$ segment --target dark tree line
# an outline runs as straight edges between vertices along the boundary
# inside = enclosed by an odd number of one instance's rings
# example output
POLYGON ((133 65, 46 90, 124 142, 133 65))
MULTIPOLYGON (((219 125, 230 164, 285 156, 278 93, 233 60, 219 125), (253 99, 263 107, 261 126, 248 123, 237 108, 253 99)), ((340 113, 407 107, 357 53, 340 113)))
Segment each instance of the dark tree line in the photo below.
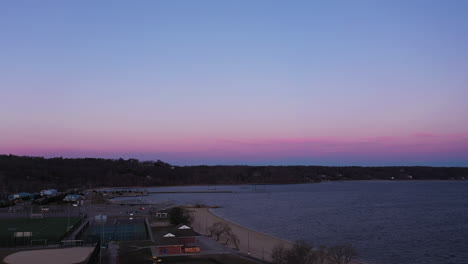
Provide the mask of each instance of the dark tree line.
POLYGON ((192 221, 191 216, 188 211, 181 207, 173 207, 169 210, 168 215, 169 213, 169 220, 172 225, 177 225, 182 224, 189 225, 191 222, 192 221))
POLYGON ((26 191, 36 191, 47 188, 55 188, 61 190, 73 188, 89 188, 127 186, 152 186, 222 184, 301 183, 327 181, 345 180, 396 179, 468 179, 468 168, 428 167, 352 167, 298 166, 173 166, 161 161, 139 161, 135 159, 107 159, 85 158, 80 159, 29 157, 9 155, 0 155, 0 194, 4 193, 26 191))

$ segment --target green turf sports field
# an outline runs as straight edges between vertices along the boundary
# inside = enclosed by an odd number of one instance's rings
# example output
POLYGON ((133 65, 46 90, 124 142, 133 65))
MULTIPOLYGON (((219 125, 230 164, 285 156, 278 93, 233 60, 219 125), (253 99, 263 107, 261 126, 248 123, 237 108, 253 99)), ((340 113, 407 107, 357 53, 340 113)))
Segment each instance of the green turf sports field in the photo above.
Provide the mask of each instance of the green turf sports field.
POLYGON ((76 217, 49 217, 51 218, 36 219, 22 218, 0 219, 0 247, 29 245, 31 244, 30 240, 48 239, 47 244, 55 244, 59 243, 61 238, 66 232, 68 221, 71 226, 79 222, 80 218, 76 217), (32 232, 32 238, 18 238, 14 239, 14 232, 32 232))

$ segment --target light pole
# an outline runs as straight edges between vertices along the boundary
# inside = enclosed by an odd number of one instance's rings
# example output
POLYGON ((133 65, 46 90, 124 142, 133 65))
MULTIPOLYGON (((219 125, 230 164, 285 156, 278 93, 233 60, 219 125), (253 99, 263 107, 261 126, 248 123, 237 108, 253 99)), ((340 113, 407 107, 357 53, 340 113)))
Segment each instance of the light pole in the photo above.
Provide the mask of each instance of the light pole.
POLYGON ((67 208, 67 225, 66 232, 68 232, 70 225, 70 211, 69 206, 65 207, 67 208))
POLYGON ((207 220, 207 215, 205 212, 205 234, 208 235, 207 220))
POLYGON ((247 233, 248 231, 248 255, 250 255, 250 232, 248 229, 247 233))
POLYGON ((101 240, 99 252, 100 252, 100 258, 99 263, 101 264, 102 262, 102 250, 103 246, 104 232, 104 227, 103 222, 102 215, 100 216, 101 226, 101 237, 100 241, 101 240))

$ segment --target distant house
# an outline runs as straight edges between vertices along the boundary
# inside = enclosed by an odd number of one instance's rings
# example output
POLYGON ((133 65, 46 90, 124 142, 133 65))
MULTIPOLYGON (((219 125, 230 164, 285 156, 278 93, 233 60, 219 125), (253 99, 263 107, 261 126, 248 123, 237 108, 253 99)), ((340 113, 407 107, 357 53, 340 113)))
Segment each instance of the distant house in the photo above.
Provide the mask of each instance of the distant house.
POLYGON ((70 194, 66 196, 65 197, 63 200, 64 202, 68 202, 73 203, 78 205, 82 205, 84 200, 83 196, 79 195, 74 195, 70 194))
POLYGON ((41 196, 46 196, 50 197, 55 196, 59 193, 58 192, 56 189, 49 189, 45 190, 42 190, 40 193, 41 196))
POLYGON ((161 218, 164 219, 168 218, 168 212, 165 210, 161 210, 157 212, 155 213, 157 214, 155 214, 157 218, 161 218))
POLYGON ((179 242, 179 241, 175 235, 171 233, 167 233, 167 234, 163 236, 156 239, 156 244, 157 254, 160 255, 165 255, 182 254, 183 252, 182 248, 183 244, 179 242))
POLYGON ((23 192, 14 194, 8 196, 8 198, 10 201, 17 200, 26 200, 28 199, 33 200, 34 198, 34 194, 23 192))

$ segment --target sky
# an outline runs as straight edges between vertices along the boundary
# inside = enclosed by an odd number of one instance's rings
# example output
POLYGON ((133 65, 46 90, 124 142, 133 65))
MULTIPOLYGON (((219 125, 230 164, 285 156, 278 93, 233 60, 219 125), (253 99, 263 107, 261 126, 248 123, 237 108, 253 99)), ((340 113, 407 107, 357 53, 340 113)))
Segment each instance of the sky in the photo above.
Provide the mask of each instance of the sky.
POLYGON ((468 166, 468 1, 457 0, 287 1, 240 0, 236 1, 180 0, 154 1, 47 1, 0 0, 0 154, 28 155, 50 157, 84 157, 158 159, 177 165, 207 164, 376 166, 397 165, 468 166))

